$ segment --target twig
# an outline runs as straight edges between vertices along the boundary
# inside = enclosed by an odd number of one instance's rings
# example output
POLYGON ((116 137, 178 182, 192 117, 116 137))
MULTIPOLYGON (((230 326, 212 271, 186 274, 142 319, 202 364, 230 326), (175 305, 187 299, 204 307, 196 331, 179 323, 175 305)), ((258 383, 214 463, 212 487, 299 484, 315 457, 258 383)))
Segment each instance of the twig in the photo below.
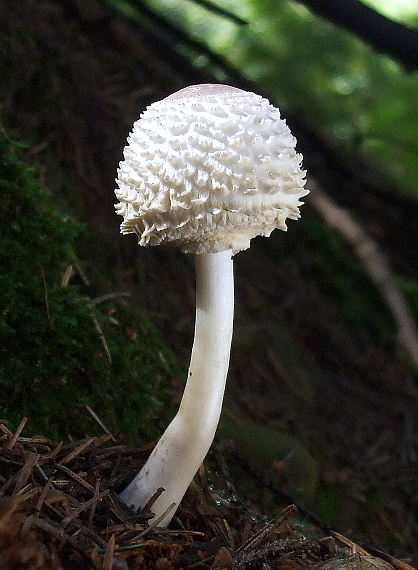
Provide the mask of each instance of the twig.
POLYGON ((93 486, 91 485, 80 476, 72 471, 72 470, 63 465, 58 463, 57 468, 64 473, 73 480, 78 483, 84 488, 93 493, 94 493, 95 490, 93 486))
POLYGON ((235 23, 241 26, 247 26, 248 22, 225 9, 207 0, 193 0, 194 3, 201 5, 207 9, 207 10, 227 19, 228 19, 235 23))
MULTIPOLYGON (((68 534, 63 530, 40 518, 34 518, 32 521, 33 526, 47 532, 56 539, 63 543, 66 542, 72 546, 82 557, 91 562, 90 559, 85 551, 74 537, 68 534)), ((101 548, 105 548, 106 543, 88 529, 86 527, 80 526, 80 530, 90 538, 96 544, 101 548)))
POLYGON ((5 424, 8 421, 4 420, 0 420, 0 431, 7 437, 5 438, 9 438, 13 436, 13 432, 10 431, 5 424))
POLYGON ((66 268, 61 281, 61 286, 62 288, 66 288, 68 286, 69 282, 72 277, 74 273, 74 266, 70 263, 66 268))
POLYGON ((354 542, 343 535, 335 531, 331 531, 330 533, 333 537, 351 548, 357 554, 368 557, 372 556, 380 558, 396 567, 400 570, 416 570, 404 561, 401 561, 384 552, 381 551, 373 546, 369 545, 368 550, 366 550, 354 542))
POLYGON ((85 286, 89 286, 90 284, 87 276, 79 264, 69 264, 66 269, 63 275, 61 282, 61 287, 65 288, 68 286, 70 281, 75 273, 77 272, 85 286))
POLYGON ((243 551, 246 551, 262 543, 268 539, 280 529, 282 530, 286 525, 290 525, 291 519, 295 517, 298 512, 296 505, 292 504, 284 508, 277 520, 274 520, 266 525, 259 531, 249 538, 249 540, 236 550, 237 554, 243 551))
POLYGON ((375 283, 392 314, 397 324, 399 342, 408 353, 418 371, 418 336, 412 315, 404 299, 397 286, 395 278, 386 258, 376 242, 372 240, 359 224, 353 218, 349 212, 337 205, 319 189, 317 184, 311 178, 309 186, 313 189, 310 200, 320 213, 328 224, 336 229, 350 242, 371 278, 375 283))
POLYGON ((112 360, 109 348, 106 339, 99 323, 97 319, 94 315, 90 315, 95 328, 98 334, 103 347, 105 351, 108 362, 110 365, 112 362, 112 360))
POLYGON ((52 482, 52 477, 50 477, 47 481, 43 488, 41 493, 35 506, 35 512, 38 516, 41 512, 42 508, 42 506, 48 493, 51 488, 52 482))
POLYGON ((41 266, 40 271, 43 285, 44 299, 45 304, 48 323, 51 330, 54 330, 54 323, 50 313, 49 304, 48 294, 45 275, 43 268, 41 266))
POLYGON ((109 300, 121 297, 130 297, 130 293, 128 292, 117 292, 113 293, 110 293, 102 295, 91 300, 91 303, 95 305, 106 301, 109 300))
POLYGON ((87 525, 90 530, 92 527, 94 516, 99 498, 100 492, 100 480, 98 479, 97 478, 94 491, 94 495, 93 499, 95 499, 95 500, 91 505, 90 513, 89 514, 88 521, 87 525))
POLYGON ((5 482, 3 485, 0 489, 0 497, 2 497, 8 490, 18 478, 20 472, 16 473, 11 477, 7 480, 5 482))
POLYGON ((159 517, 154 520, 152 524, 151 524, 142 532, 138 535, 139 540, 140 539, 153 530, 158 527, 159 523, 166 517, 168 513, 172 511, 175 507, 176 506, 174 502, 168 506, 168 507, 159 517))
MULTIPOLYGON (((76 264, 75 265, 69 264, 64 273, 63 277, 61 281, 61 286, 64 288, 68 286, 71 279, 76 270, 83 282, 87 286, 89 286, 89 281, 86 275, 82 269, 80 265, 76 264)), ((105 337, 101 327, 95 315, 91 313, 91 318, 96 331, 98 334, 103 347, 105 351, 108 362, 110 365, 112 362, 112 360, 109 348, 105 337)), ((90 308, 99 302, 96 298, 96 300, 89 300, 89 304, 90 308)), ((128 293, 120 293, 116 294, 110 294, 110 298, 117 296, 128 295, 128 293)), ((103 296, 99 299, 103 300, 107 296, 103 296)), ((45 296, 46 294, 46 288, 45 290, 45 296)))
POLYGON ((90 438, 88 439, 82 443, 75 449, 61 460, 60 464, 65 464, 70 462, 76 457, 83 452, 88 448, 94 443, 95 443, 96 438, 90 438))
POLYGON ((358 554, 362 556, 370 556, 370 553, 366 550, 350 539, 339 533, 335 531, 331 531, 330 534, 339 541, 341 542, 350 548, 353 553, 358 554))
POLYGON ((7 449, 12 449, 17 441, 27 422, 27 418, 25 417, 24 417, 19 424, 15 432, 10 440, 7 445, 7 449))
POLYGON ((115 536, 114 534, 110 537, 104 554, 102 566, 103 570, 112 570, 113 566, 114 557, 115 543, 115 536))
POLYGON ((16 481, 16 483, 13 494, 19 493, 25 486, 32 472, 35 465, 40 457, 40 455, 33 453, 29 453, 26 459, 25 463, 22 468, 19 472, 16 481))
POLYGON ((109 489, 106 489, 100 493, 96 496, 89 500, 85 502, 78 507, 69 515, 62 520, 60 524, 60 528, 65 528, 70 523, 76 519, 80 513, 86 510, 93 504, 98 503, 96 502, 109 494, 109 489))
POLYGON ((60 452, 63 446, 63 442, 62 441, 58 443, 51 453, 45 456, 44 457, 45 462, 56 458, 56 457, 60 452))
POLYGON ((116 439, 110 431, 100 419, 97 415, 92 409, 89 405, 85 404, 86 409, 90 414, 93 418, 103 430, 105 433, 111 437, 112 441, 116 442, 117 440, 116 439))

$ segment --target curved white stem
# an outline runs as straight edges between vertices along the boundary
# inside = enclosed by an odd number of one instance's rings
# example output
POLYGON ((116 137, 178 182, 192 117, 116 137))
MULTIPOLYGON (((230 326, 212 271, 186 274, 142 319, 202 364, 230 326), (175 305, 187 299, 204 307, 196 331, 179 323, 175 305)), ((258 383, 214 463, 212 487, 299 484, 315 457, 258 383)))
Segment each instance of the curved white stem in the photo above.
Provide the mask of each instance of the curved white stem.
POLYGON ((147 462, 137 476, 120 495, 121 499, 135 510, 142 508, 159 488, 165 489, 151 507, 155 519, 160 517, 174 502, 174 506, 159 523, 160 528, 168 525, 189 485, 204 459, 213 440, 220 416, 228 368, 233 325, 233 310, 234 300, 232 251, 228 250, 219 253, 209 254, 200 254, 195 256, 196 273, 196 311, 195 336, 186 386, 178 412, 162 436, 147 462))

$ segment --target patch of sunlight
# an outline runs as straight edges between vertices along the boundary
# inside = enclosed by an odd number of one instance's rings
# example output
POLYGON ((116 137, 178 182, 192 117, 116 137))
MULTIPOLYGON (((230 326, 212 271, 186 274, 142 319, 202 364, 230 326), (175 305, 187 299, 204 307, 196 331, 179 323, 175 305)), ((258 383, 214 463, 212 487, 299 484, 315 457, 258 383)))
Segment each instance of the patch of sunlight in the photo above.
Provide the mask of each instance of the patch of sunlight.
POLYGON ((368 5, 387 17, 395 19, 407 24, 412 22, 418 18, 418 4, 416 0, 363 0, 363 3, 368 5))
MULTIPOLYGON (((147 3, 155 12, 163 14, 176 27, 187 30, 191 37, 198 41, 209 44, 211 49, 217 52, 222 52, 228 48, 236 32, 237 24, 225 17, 215 13, 207 9, 203 6, 190 0, 147 0, 147 3)), ((243 18, 243 16, 238 10, 234 9, 231 8, 231 13, 243 18)), ((228 5, 220 5, 220 7, 228 10, 228 5)))

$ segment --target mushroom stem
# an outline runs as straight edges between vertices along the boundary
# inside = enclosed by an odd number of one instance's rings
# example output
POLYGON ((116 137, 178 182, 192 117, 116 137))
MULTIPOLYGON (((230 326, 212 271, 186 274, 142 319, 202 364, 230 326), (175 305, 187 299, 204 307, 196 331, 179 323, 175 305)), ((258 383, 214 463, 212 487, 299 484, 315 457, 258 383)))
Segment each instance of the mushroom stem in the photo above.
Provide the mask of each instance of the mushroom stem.
POLYGON ((166 516, 157 525, 164 528, 168 525, 189 485, 204 459, 213 440, 220 416, 228 368, 233 325, 234 297, 232 251, 227 250, 217 253, 203 253, 195 256, 196 279, 196 310, 195 333, 187 382, 178 412, 160 439, 145 465, 135 478, 121 494, 121 499, 135 510, 143 508, 159 488, 165 489, 151 506, 154 521, 168 509, 166 516))

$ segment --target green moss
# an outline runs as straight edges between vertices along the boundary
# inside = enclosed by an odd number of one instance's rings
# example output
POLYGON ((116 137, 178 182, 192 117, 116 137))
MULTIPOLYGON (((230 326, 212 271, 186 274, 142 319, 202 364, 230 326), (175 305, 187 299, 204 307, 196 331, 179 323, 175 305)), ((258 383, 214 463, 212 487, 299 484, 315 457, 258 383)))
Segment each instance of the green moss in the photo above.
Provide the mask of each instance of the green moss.
POLYGON ((162 402, 169 400, 168 385, 173 368, 172 359, 153 327, 141 315, 135 315, 124 299, 117 297, 97 304, 91 300, 98 292, 79 278, 63 284, 63 277, 67 268, 81 264, 75 252, 75 244, 82 231, 81 225, 57 210, 52 199, 37 183, 35 169, 22 162, 19 147, 0 132, 0 185, 2 200, 0 215, 0 415, 14 423, 27 415, 31 429, 52 437, 62 437, 69 433, 76 437, 101 431, 83 405, 89 404, 111 431, 124 433, 132 444, 155 436, 162 430, 158 420, 165 421, 162 402))
POLYGON ((333 523, 339 519, 342 509, 344 486, 339 483, 327 483, 323 481, 315 497, 315 500, 313 504, 314 511, 324 522, 333 523))

